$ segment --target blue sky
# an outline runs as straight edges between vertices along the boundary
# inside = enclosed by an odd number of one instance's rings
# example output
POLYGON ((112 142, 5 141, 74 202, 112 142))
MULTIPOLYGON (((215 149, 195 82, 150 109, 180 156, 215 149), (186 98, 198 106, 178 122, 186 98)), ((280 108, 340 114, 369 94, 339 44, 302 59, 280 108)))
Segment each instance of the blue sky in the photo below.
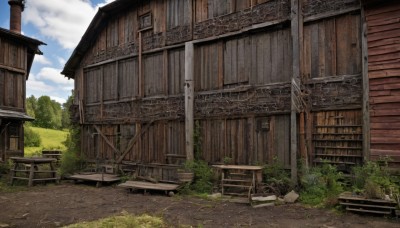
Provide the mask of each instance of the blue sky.
MULTIPOLYGON (((44 54, 43 56, 36 56, 27 83, 27 97, 33 95, 37 97, 44 95, 50 96, 54 100, 64 103, 73 88, 73 81, 63 77, 60 73, 69 57, 81 38, 98 9, 100 7, 115 0, 26 0, 26 7, 22 15, 22 34, 42 41, 48 45, 39 47, 44 54)), ((9 9, 8 0, 0 0, 0 27, 9 29, 9 9)))

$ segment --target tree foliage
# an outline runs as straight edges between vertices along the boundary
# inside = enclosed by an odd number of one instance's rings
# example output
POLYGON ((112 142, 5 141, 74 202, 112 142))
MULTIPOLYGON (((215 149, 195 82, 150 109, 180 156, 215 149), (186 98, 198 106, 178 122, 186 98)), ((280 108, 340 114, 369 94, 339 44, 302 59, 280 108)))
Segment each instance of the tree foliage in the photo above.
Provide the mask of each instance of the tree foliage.
POLYGON ((73 95, 69 96, 65 104, 61 104, 52 99, 48 96, 42 96, 37 98, 33 95, 26 99, 26 111, 28 115, 35 118, 35 121, 27 125, 33 125, 31 126, 53 129, 64 129, 70 127, 70 118, 69 109, 72 104, 73 100, 73 95))

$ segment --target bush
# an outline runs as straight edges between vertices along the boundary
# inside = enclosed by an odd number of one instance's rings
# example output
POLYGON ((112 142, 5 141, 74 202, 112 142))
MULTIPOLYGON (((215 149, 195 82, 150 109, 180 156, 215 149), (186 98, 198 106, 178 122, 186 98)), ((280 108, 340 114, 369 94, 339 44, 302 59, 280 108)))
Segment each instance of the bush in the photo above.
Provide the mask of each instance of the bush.
POLYGON ((41 145, 41 140, 40 135, 32 130, 29 126, 25 126, 24 129, 24 146, 27 147, 40 147, 41 145))
POLYGON ((71 126, 70 130, 70 134, 68 135, 66 140, 64 143, 67 149, 63 154, 61 159, 61 163, 59 171, 61 176, 68 174, 71 174, 78 170, 82 169, 83 159, 79 154, 80 150, 80 131, 79 126, 71 126))
POLYGON ((337 202, 337 198, 339 194, 343 191, 342 183, 339 182, 343 175, 342 173, 337 171, 336 167, 329 164, 324 164, 318 167, 314 167, 304 174, 301 179, 301 183, 302 189, 300 193, 300 201, 306 204, 315 205, 321 205, 325 203, 325 206, 333 206, 337 202), (326 205, 328 202, 334 204, 332 205, 326 205))
POLYGON ((375 162, 369 161, 363 166, 358 166, 353 168, 353 174, 354 176, 352 185, 353 192, 364 194, 367 198, 375 198, 384 199, 386 195, 392 196, 394 194, 399 194, 399 187, 396 183, 395 177, 391 175, 388 169, 388 159, 382 159, 381 161, 375 162))
POLYGON ((273 193, 276 195, 280 196, 284 195, 288 192, 289 192, 291 184, 290 174, 285 170, 282 164, 278 161, 277 157, 276 156, 273 160, 272 164, 268 164, 264 166, 263 171, 264 182, 266 183, 266 191, 273 193))
POLYGON ((196 193, 212 193, 213 187, 214 175, 215 177, 213 170, 208 166, 207 162, 206 162, 202 160, 197 160, 193 161, 186 161, 184 165, 185 171, 189 171, 194 173, 194 180, 191 184, 187 184, 181 189, 180 193, 184 194, 188 194, 193 192, 196 193))

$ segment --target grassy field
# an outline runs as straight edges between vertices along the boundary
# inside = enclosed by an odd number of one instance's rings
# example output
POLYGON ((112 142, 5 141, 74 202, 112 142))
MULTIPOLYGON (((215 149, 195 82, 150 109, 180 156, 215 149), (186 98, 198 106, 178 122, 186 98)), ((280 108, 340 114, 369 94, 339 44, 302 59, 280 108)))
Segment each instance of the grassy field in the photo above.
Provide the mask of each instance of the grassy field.
POLYGON ((41 137, 42 143, 41 147, 25 147, 25 156, 27 156, 40 155, 42 150, 45 149, 59 149, 63 151, 66 149, 62 142, 65 141, 68 134, 68 131, 57 130, 34 127, 31 127, 33 131, 38 133, 41 137))

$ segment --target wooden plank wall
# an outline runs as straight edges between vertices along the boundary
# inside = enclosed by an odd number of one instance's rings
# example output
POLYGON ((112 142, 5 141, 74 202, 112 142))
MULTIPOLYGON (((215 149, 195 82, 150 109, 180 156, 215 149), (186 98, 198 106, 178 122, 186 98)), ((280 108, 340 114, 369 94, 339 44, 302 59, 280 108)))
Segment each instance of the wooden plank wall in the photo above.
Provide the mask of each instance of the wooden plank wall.
POLYGON ((20 45, 2 37, 0 37, 0 108, 13 110, 20 111, 24 111, 25 107, 24 106, 25 95, 26 73, 25 75, 26 67, 26 46, 20 45))
POLYGON ((122 100, 129 98, 135 97, 139 95, 138 78, 138 63, 137 58, 133 58, 124 60, 118 62, 118 68, 119 66, 118 73, 118 83, 119 99, 122 100))
POLYGON ((368 44, 368 71, 370 87, 370 101, 371 155, 371 159, 376 160, 383 156, 390 156, 396 166, 400 166, 400 70, 400 2, 393 1, 390 3, 367 8, 365 12, 368 29, 368 34, 367 38, 368 44))
POLYGON ((264 164, 272 162, 275 157, 287 168, 290 168, 290 155, 289 151, 290 141, 290 134, 286 133, 290 131, 290 120, 289 115, 278 115, 267 117, 255 117, 231 119, 200 120, 200 125, 202 152, 202 158, 214 164, 222 164, 227 157, 235 164, 264 164))
POLYGON ((362 164, 363 160, 362 143, 362 114, 360 110, 350 110, 342 111, 329 111, 317 112, 313 114, 313 141, 314 145, 312 157, 312 161, 315 163, 321 163, 327 161, 331 163, 344 166, 345 168, 353 165, 362 164))
POLYGON ((309 23, 304 25, 304 41, 303 62, 302 72, 304 78, 318 78, 342 75, 355 75, 361 73, 361 41, 360 14, 348 14, 346 15, 324 19, 309 23))
POLYGON ((185 57, 185 53, 184 49, 176 49, 174 50, 168 51, 168 94, 172 95, 177 94, 182 94, 184 91, 184 79, 185 57))
POLYGON ((166 17, 167 29, 171 29, 179 26, 191 24, 191 16, 192 12, 188 9, 190 9, 191 0, 172 0, 170 1, 166 1, 167 7, 167 15, 166 17))
POLYGON ((306 119, 304 127, 309 141, 308 160, 315 164, 326 162, 343 167, 343 171, 349 171, 349 167, 363 163, 362 140, 362 121, 361 103, 352 101, 361 96, 359 91, 362 68, 361 63, 361 20, 359 11, 331 17, 324 17, 318 20, 305 23, 304 28, 303 49, 301 65, 302 79, 311 89, 312 103, 307 105, 312 118, 306 119), (338 86, 333 82, 339 78, 351 76, 349 80, 358 80, 359 83, 351 83, 356 87, 340 91, 346 87, 342 80, 338 86), (350 103, 355 103, 358 109, 351 110, 350 103), (314 82, 319 82, 325 84, 316 86, 314 82), (343 100, 344 105, 334 100, 343 100))
POLYGON ((164 71, 163 63, 164 65, 163 58, 163 54, 161 53, 155 53, 157 54, 146 55, 143 62, 144 68, 144 75, 145 92, 145 96, 158 95, 163 94, 165 93, 164 78, 163 69, 164 71))
POLYGON ((260 85, 290 82, 291 75, 292 71, 290 67, 283 67, 291 65, 291 48, 290 29, 285 28, 271 31, 256 33, 249 36, 232 38, 222 42, 224 51, 220 54, 220 48, 221 44, 216 42, 200 45, 195 48, 195 60, 198 64, 195 65, 195 78, 196 82, 195 87, 196 91, 215 90, 215 89, 226 88, 243 84, 260 85), (223 88, 219 80, 220 74, 223 76, 223 88), (222 61, 224 67, 219 67, 222 61))
POLYGON ((18 73, 12 71, 4 70, 0 69, 0 108, 18 111, 24 111, 25 107, 24 108, 25 92, 25 83, 26 79, 24 74, 18 73))

